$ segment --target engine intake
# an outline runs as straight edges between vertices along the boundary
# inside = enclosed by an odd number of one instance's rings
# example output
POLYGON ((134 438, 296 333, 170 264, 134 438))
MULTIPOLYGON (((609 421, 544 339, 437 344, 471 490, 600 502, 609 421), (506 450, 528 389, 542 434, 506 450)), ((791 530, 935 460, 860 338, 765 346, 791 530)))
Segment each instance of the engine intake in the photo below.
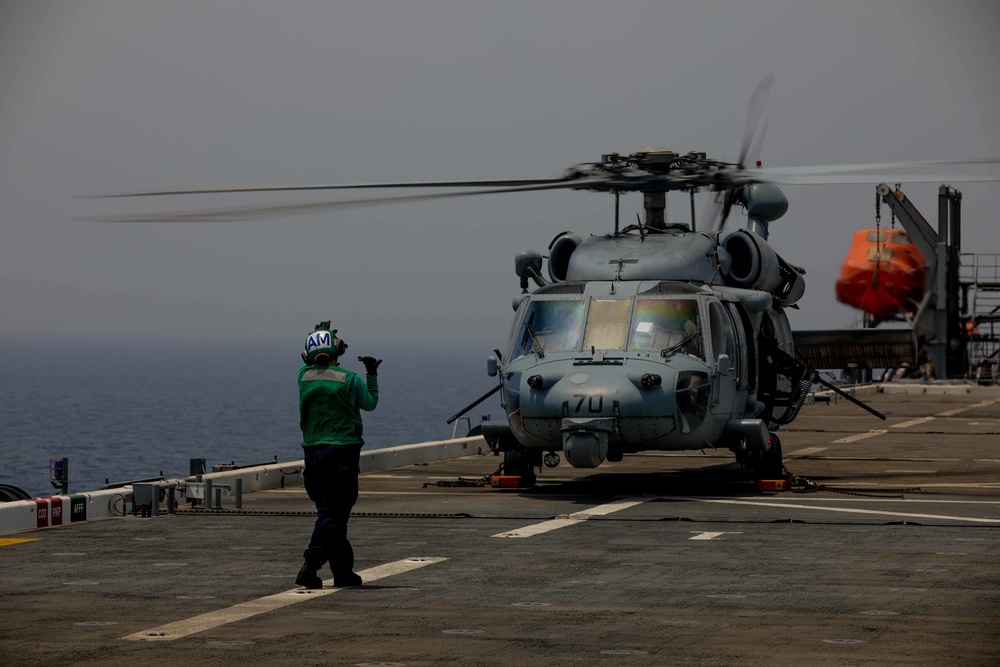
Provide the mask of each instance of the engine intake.
POLYGON ((781 276, 777 253, 762 238, 747 230, 739 230, 727 236, 722 245, 732 258, 732 264, 728 276, 729 282, 738 287, 756 289, 771 292, 781 284, 781 276))
POLYGON ((729 284, 737 287, 767 291, 773 295, 776 305, 783 307, 791 305, 800 299, 804 292, 805 285, 800 272, 796 268, 784 261, 768 243, 758 235, 748 230, 739 230, 728 235, 721 244, 733 260, 726 277, 729 284))
POLYGON ((566 280, 570 258, 571 255, 582 241, 580 237, 573 234, 564 233, 555 238, 549 247, 548 268, 548 272, 551 279, 555 282, 561 282, 566 280))

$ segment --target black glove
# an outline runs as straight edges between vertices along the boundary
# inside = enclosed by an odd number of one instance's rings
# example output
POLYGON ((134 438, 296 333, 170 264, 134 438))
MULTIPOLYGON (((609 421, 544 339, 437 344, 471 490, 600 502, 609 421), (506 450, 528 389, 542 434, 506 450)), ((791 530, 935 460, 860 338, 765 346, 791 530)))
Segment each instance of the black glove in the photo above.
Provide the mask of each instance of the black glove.
POLYGON ((331 321, 325 321, 320 323, 315 326, 314 331, 323 330, 330 330, 331 321))
POLYGON ((367 375, 377 375, 378 366, 382 363, 382 359, 376 359, 370 356, 359 356, 358 360, 364 364, 367 375))

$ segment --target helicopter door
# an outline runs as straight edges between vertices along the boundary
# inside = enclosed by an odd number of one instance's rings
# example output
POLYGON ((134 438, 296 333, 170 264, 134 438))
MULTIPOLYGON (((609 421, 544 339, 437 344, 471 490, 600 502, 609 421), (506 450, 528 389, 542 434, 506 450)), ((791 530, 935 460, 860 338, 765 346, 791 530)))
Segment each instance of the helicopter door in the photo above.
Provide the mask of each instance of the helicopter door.
POLYGON ((731 412, 733 404, 736 399, 739 371, 735 334, 733 324, 729 314, 720 302, 713 300, 708 303, 709 319, 712 348, 710 362, 715 365, 722 354, 727 355, 729 359, 729 367, 724 376, 718 372, 712 377, 713 391, 712 413, 726 413, 731 412))
POLYGON ((737 380, 737 387, 742 390, 747 388, 749 383, 748 366, 748 358, 752 353, 752 348, 748 347, 752 337, 747 332, 742 321, 736 305, 732 303, 723 303, 732 323, 735 345, 734 354, 730 360, 730 365, 737 380))

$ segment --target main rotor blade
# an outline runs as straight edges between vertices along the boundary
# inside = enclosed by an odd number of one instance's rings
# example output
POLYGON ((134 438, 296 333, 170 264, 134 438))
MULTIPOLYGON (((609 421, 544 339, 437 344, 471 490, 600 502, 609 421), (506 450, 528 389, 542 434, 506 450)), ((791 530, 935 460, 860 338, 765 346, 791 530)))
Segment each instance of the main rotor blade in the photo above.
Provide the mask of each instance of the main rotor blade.
POLYGON ((744 172, 733 176, 733 182, 752 183, 771 183, 779 185, 857 184, 898 183, 939 183, 962 182, 1000 182, 1000 174, 990 175, 953 175, 936 174, 932 175, 898 174, 893 175, 881 174, 831 174, 777 175, 755 172, 744 172))
POLYGON ((983 164, 1000 164, 1000 158, 995 157, 961 160, 934 160, 856 164, 797 166, 770 168, 764 168, 760 171, 765 174, 784 175, 801 175, 834 174, 871 171, 941 166, 961 166, 983 164))
POLYGON ((354 184, 287 186, 195 189, 131 192, 89 195, 84 198, 123 198, 155 196, 205 194, 243 193, 256 192, 308 191, 325 190, 348 189, 435 188, 458 187, 514 187, 560 183, 573 180, 565 177, 550 179, 486 180, 450 181, 398 182, 354 184))
POLYGON ((699 221, 699 230, 705 232, 720 231, 722 226, 719 222, 722 214, 721 192, 717 192, 708 196, 699 221))
POLYGON ((769 119, 765 119, 764 124, 760 132, 750 148, 747 158, 751 164, 756 164, 759 159, 761 152, 763 143, 767 133, 769 119))
POLYGON ((470 191, 347 200, 248 206, 167 213, 90 217, 85 220, 95 222, 209 222, 244 221, 313 213, 397 203, 437 200, 482 195, 564 189, 584 187, 591 183, 603 183, 602 179, 576 179, 571 181, 518 187, 470 191))
POLYGON ((774 76, 768 73, 757 86, 748 104, 743 139, 739 156, 738 164, 743 167, 758 127, 763 110, 774 81, 774 76))

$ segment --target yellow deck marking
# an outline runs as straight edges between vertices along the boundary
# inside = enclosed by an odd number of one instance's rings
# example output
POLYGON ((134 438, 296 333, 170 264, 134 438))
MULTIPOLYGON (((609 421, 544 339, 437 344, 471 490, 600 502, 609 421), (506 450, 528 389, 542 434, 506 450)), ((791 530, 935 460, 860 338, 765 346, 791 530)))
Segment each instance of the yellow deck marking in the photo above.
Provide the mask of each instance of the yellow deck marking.
POLYGON ((644 498, 637 500, 622 500, 608 503, 543 522, 526 526, 521 528, 493 535, 491 537, 508 538, 525 538, 583 522, 593 516, 602 516, 644 503, 652 498, 644 498))
MULTIPOLYGON (((323 589, 310 590, 298 588, 237 604, 227 608, 202 614, 123 637, 127 640, 158 641, 171 641, 274 610, 310 599, 332 594, 344 589, 332 587, 332 580, 325 580, 323 589)), ((366 583, 448 560, 440 557, 426 557, 401 560, 367 569, 358 573, 366 583)))
POLYGON ((0 547, 5 546, 9 546, 38 540, 42 538, 0 538, 0 547))

